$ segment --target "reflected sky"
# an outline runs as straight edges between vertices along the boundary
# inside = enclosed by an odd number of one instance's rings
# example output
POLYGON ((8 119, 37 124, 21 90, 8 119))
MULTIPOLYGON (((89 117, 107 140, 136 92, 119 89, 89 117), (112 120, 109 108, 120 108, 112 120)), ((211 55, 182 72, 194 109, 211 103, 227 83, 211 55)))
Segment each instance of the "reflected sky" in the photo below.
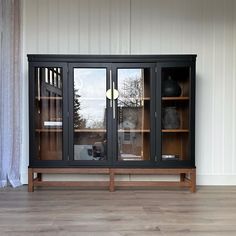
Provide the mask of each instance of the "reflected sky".
MULTIPOLYGON (((107 71, 106 68, 74 68, 74 90, 76 95, 79 95, 80 109, 79 113, 82 119, 86 120, 86 128, 105 128, 104 126, 106 103, 106 75, 107 71)), ((128 69, 118 69, 118 89, 120 93, 120 97, 125 96, 130 96, 132 92, 131 91, 135 92, 131 86, 127 90, 127 86, 132 85, 132 82, 139 81, 142 92, 143 86, 143 69, 141 68, 128 69)))
POLYGON ((106 89, 106 69, 104 68, 78 68, 74 69, 74 85, 75 90, 78 90, 78 94, 83 98, 103 98, 105 97, 106 89))
POLYGON ((105 111, 106 105, 106 68, 75 68, 74 71, 74 85, 75 93, 80 96, 79 100, 80 104, 80 111, 79 111, 81 118, 86 120, 86 128, 104 128, 105 111))
POLYGON ((139 68, 135 69, 118 69, 118 88, 122 89, 122 87, 124 84, 125 80, 129 79, 129 80, 133 81, 138 79, 139 81, 143 76, 143 69, 139 68))

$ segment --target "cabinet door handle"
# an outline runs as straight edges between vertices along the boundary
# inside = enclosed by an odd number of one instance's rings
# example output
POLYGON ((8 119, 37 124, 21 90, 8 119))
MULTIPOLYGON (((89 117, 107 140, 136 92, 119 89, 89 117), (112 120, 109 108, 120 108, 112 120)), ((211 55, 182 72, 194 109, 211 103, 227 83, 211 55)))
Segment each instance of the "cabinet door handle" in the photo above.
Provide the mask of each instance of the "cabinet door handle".
POLYGON ((113 95, 112 93, 113 97, 113 100, 112 98, 113 102, 113 119, 116 119, 116 111, 115 100, 118 98, 119 94, 118 90, 115 89, 115 84, 113 80, 113 87, 112 85, 113 89, 113 95))
POLYGON ((109 76, 110 83, 109 86, 110 87, 106 92, 106 96, 110 101, 110 107, 112 107, 112 72, 110 69, 109 73, 110 71, 109 76))
POLYGON ((113 87, 112 89, 112 70, 110 70, 110 84, 111 94, 110 103, 110 107, 112 107, 113 91, 112 93, 112 91, 113 87))
POLYGON ((41 96, 40 85, 40 70, 41 69, 37 68, 37 81, 38 85, 37 83, 38 89, 38 100, 39 102, 41 97, 39 96, 41 96))
POLYGON ((113 81, 113 98, 114 100, 118 98, 119 96, 119 91, 115 88, 115 84, 113 81))
POLYGON ((116 119, 116 115, 115 106, 115 100, 114 99, 112 100, 113 104, 113 119, 116 119))

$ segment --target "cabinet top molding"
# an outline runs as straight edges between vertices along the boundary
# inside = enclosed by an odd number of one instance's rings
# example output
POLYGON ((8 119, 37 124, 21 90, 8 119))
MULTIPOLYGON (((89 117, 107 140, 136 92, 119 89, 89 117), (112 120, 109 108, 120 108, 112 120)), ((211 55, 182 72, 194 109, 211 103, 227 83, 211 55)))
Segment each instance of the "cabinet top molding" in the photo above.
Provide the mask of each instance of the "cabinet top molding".
POLYGON ((138 61, 147 62, 173 62, 171 61, 178 62, 195 62, 197 55, 195 54, 163 54, 157 55, 153 54, 149 55, 131 55, 125 54, 111 55, 105 54, 107 55, 97 55, 89 54, 85 55, 75 54, 29 54, 27 55, 29 63, 30 62, 38 62, 42 61, 55 62, 106 62, 120 62, 118 63, 127 62, 140 62, 138 61))

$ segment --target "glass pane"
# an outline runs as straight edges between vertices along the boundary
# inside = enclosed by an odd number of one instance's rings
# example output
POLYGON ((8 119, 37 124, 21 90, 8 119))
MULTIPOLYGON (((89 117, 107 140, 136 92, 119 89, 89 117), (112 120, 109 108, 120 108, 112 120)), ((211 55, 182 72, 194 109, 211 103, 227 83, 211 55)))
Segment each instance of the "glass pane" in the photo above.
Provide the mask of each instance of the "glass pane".
POLYGON ((106 105, 106 68, 75 68, 74 71, 74 160, 107 160, 106 141, 106 122, 107 118, 106 105))
POLYGON ((189 112, 190 78, 190 67, 167 67, 162 69, 161 73, 162 87, 162 161, 180 161, 189 160, 190 157, 189 152, 189 139, 190 135, 189 124, 189 112))
POLYGON ((118 102, 118 160, 129 161, 146 160, 150 160, 150 69, 136 68, 134 69, 118 69, 118 89, 119 93, 118 102))
POLYGON ((36 131, 35 129, 36 143, 36 152, 38 160, 62 160, 62 139, 63 135, 62 126, 62 118, 63 110, 62 103, 63 99, 62 88, 62 68, 35 68, 35 114, 35 123, 36 131))

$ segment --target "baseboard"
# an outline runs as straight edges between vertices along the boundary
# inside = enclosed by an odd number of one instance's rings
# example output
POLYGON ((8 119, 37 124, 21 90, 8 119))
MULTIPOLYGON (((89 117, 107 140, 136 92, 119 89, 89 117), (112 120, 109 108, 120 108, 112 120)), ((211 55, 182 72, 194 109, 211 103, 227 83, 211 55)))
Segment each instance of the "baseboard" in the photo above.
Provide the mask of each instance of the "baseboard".
POLYGON ((21 172, 21 179, 20 179, 22 184, 28 184, 28 172, 21 172))
POLYGON ((235 174, 229 175, 230 174, 226 175, 207 175, 201 174, 203 175, 197 175, 197 185, 216 185, 229 186, 236 185, 236 176, 235 174))
MULTIPOLYGON (((201 174, 203 175, 197 175, 197 185, 216 185, 229 186, 236 185, 236 175, 205 175, 201 174)), ((24 184, 28 184, 28 174, 27 172, 23 172, 22 174, 21 172, 21 183, 24 184)), ((68 176, 59 175, 57 174, 56 178, 59 180, 70 180, 70 178, 68 178, 68 176)), ((150 180, 154 180, 154 176, 144 176, 144 180, 147 180, 147 178, 150 178, 150 180)), ((78 179, 83 180, 88 180, 83 178, 78 177, 78 179)), ((91 180, 93 177, 97 178, 94 176, 92 176, 89 179, 91 180)), ((75 178, 73 175, 72 180, 75 180, 75 178)), ((140 180, 141 176, 137 176, 139 179, 140 180)), ((169 180, 169 179, 167 176, 167 180, 169 180)), ((163 180, 162 176, 161 179, 163 180)), ((124 175, 123 179, 125 177, 124 175)), ((53 179, 55 179, 54 177, 53 179)))

